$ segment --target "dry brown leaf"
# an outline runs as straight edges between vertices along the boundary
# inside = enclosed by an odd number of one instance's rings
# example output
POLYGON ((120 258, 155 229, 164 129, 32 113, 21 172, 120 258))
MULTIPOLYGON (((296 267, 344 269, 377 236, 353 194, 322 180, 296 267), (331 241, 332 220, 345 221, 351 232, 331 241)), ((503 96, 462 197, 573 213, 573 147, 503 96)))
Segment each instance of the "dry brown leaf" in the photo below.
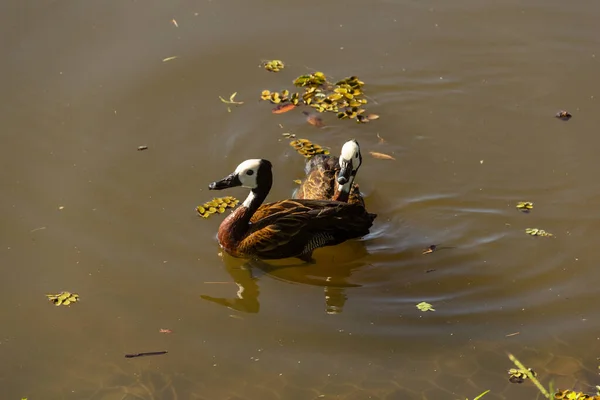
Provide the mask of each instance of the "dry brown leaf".
POLYGON ((290 111, 296 107, 294 104, 289 103, 287 104, 281 104, 275 107, 272 111, 272 113, 277 114, 285 113, 286 112, 290 111))
POLYGON ((395 160, 395 158, 389 155, 388 154, 371 151, 370 150, 370 154, 375 158, 386 160, 395 160))
POLYGON ((313 114, 309 114, 306 118, 306 121, 310 124, 316 127, 322 127, 325 125, 322 119, 318 116, 313 114))
POLYGON ((432 245, 422 251, 422 253, 423 255, 432 253, 436 250, 437 246, 438 245, 432 245))

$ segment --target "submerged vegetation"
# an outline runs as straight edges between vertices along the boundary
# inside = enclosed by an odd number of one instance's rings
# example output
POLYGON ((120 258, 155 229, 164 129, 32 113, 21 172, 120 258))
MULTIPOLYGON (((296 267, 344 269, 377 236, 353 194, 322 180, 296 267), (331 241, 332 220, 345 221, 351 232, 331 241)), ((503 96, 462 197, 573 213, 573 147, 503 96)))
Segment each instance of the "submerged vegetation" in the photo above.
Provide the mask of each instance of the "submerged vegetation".
MULTIPOLYGON (((509 353, 508 356, 509 358, 517 368, 513 368, 508 371, 510 376, 508 380, 512 383, 522 383, 528 378, 538 389, 542 395, 548 399, 559 399, 580 400, 589 399, 600 400, 600 392, 595 395, 590 395, 582 392, 578 392, 571 390, 561 389, 555 390, 553 383, 551 381, 547 390, 537 378, 537 374, 530 368, 525 367, 515 356, 509 353)), ((600 389, 597 385, 597 390, 600 389)))

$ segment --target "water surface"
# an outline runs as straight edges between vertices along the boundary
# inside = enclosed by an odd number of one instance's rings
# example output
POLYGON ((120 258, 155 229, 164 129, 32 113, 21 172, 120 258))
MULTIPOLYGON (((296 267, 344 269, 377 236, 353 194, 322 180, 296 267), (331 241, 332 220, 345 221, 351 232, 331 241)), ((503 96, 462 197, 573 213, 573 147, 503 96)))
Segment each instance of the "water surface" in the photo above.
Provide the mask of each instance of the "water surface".
MULTIPOLYGON (((546 382, 587 391, 597 383, 598 336, 596 234, 600 226, 598 173, 598 63, 600 2, 508 1, 496 4, 469 0, 454 1, 288 2, 227 1, 5 2, 0 11, 2 116, 4 126, 0 151, 1 206, 0 255, 5 270, 0 288, 0 383, 6 398, 87 399, 394 399, 471 398, 489 388, 488 399, 531 398, 537 392, 531 384, 512 385, 507 382, 507 350, 514 353, 546 382), (314 253, 318 264, 270 271, 221 255, 215 237, 221 217, 199 220, 193 208, 214 196, 207 184, 230 173, 243 159, 262 157, 274 162, 275 181, 269 200, 289 198, 303 172, 303 161, 280 135, 287 131, 336 151, 347 138, 358 138, 365 158, 358 176, 369 210, 379 214, 370 236, 314 253), (325 116, 326 127, 319 129, 307 124, 300 110, 275 116, 259 98, 261 90, 289 88, 294 77, 319 70, 336 79, 355 74, 367 83, 371 111, 382 117, 366 126, 325 116), (44 294, 63 290, 80 293, 81 303, 65 309, 45 303, 44 294), (287 69, 275 75, 258 67, 262 59, 284 59, 287 69), (125 360, 124 353, 169 350, 164 356, 125 360), (556 238, 530 238, 523 232, 530 226, 552 231, 556 238), (235 92, 244 105, 230 109, 218 99, 235 92), (534 201, 534 211, 526 216, 514 208, 517 201, 534 201), (568 123, 552 118, 560 108, 575 115, 568 123), (424 300, 434 305, 436 312, 422 313, 414 306, 424 300), (432 243, 449 248, 424 256, 420 252, 432 243), (374 159, 370 150, 394 155, 395 161, 374 159)), ((244 198, 244 188, 226 194, 244 198)))

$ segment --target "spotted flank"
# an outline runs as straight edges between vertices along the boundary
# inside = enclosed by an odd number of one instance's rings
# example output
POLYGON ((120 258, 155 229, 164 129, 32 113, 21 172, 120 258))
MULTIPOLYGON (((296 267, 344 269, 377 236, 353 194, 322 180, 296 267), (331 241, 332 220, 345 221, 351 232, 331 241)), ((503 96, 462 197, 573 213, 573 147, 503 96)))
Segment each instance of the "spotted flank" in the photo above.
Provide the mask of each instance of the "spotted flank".
POLYGON ((332 242, 336 239, 329 233, 320 232, 313 236, 305 246, 303 254, 311 254, 316 248, 323 247, 332 242))

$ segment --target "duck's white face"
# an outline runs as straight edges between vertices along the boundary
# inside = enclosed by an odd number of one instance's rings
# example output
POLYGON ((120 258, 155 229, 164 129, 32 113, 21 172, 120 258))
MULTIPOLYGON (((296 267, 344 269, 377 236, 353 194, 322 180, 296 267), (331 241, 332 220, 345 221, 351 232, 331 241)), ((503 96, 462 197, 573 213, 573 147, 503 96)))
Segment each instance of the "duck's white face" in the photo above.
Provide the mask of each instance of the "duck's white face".
POLYGON ((343 145, 339 160, 340 170, 337 177, 338 189, 340 192, 349 193, 358 169, 361 165, 362 159, 360 152, 360 148, 356 140, 350 140, 343 145))
POLYGON ((237 174, 238 178, 242 184, 242 186, 247 188, 254 189, 257 187, 257 178, 258 172, 260 165, 261 159, 250 159, 241 163, 236 169, 234 173, 237 174))
POLYGON ((341 154, 339 160, 340 167, 343 167, 349 163, 351 163, 353 172, 359 168, 361 163, 360 156, 360 149, 358 144, 354 139, 345 143, 342 148, 341 154))

